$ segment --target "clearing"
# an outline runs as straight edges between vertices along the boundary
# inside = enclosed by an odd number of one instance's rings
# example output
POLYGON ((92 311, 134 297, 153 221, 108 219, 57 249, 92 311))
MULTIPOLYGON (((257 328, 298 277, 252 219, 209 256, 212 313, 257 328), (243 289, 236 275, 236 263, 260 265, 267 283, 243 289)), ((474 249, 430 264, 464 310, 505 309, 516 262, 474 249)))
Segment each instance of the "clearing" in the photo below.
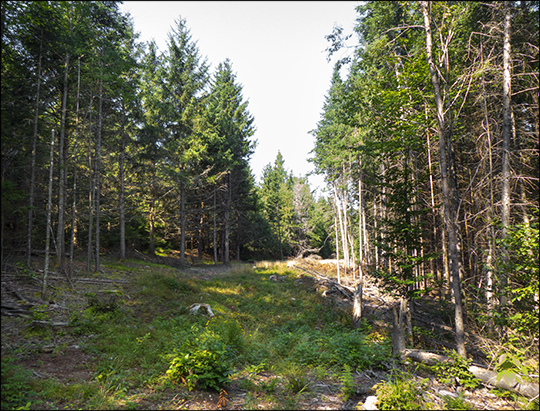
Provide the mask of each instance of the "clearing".
MULTIPOLYGON (((367 277, 364 289, 364 317, 359 325, 352 322, 352 305, 346 288, 336 287, 334 266, 313 259, 295 260, 288 263, 270 262, 225 265, 201 264, 180 268, 172 257, 150 257, 139 255, 122 262, 104 255, 101 272, 86 276, 84 259, 75 259, 74 288, 63 278, 51 273, 48 301, 40 301, 41 273, 28 271, 20 264, 11 265, 2 276, 2 408, 79 409, 359 409, 368 396, 376 394, 375 384, 391 380, 398 370, 424 389, 426 399, 436 408, 448 407, 452 398, 462 406, 477 409, 511 409, 527 406, 528 399, 484 387, 467 389, 453 381, 440 382, 428 367, 408 362, 394 365, 391 359, 391 308, 395 300, 379 292, 376 282, 367 277), (195 312, 196 304, 209 304, 214 317, 202 306, 195 312)), ((424 299, 417 304, 417 312, 432 322, 448 323, 450 313, 432 300, 424 299)), ((438 340, 452 339, 440 329, 418 328, 417 347, 438 340)), ((35 259, 35 268, 43 263, 35 259)))

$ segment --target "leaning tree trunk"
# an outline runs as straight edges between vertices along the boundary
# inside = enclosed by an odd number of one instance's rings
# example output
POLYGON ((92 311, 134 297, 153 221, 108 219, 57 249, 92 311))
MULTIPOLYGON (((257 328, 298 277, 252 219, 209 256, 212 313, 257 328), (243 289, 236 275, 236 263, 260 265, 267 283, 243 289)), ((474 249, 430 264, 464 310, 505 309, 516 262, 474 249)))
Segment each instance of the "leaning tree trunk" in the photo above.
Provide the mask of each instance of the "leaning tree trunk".
POLYGON ((47 280, 49 265, 50 236, 51 230, 52 232, 51 221, 52 195, 53 181, 53 174, 54 152, 54 144, 55 140, 54 135, 54 128, 52 131, 50 155, 49 182, 48 194, 47 213, 46 235, 45 256, 45 263, 44 268, 41 295, 41 299, 45 300, 47 284, 47 280))
POLYGON ((448 248, 450 255, 450 269, 452 277, 452 281, 455 305, 455 314, 456 342, 459 355, 466 357, 464 334, 463 309, 461 298, 461 291, 459 273, 459 241, 458 237, 455 211, 456 209, 454 202, 456 200, 451 187, 452 169, 448 163, 446 141, 451 142, 447 135, 450 131, 450 124, 446 118, 442 100, 439 82, 439 75, 433 62, 432 49, 431 16, 428 10, 432 3, 423 1, 421 3, 424 20, 424 24, 426 35, 426 46, 427 56, 431 79, 434 90, 434 94, 437 112, 437 129, 439 138, 440 152, 440 166, 443 200, 443 205, 445 225, 448 236, 448 248))

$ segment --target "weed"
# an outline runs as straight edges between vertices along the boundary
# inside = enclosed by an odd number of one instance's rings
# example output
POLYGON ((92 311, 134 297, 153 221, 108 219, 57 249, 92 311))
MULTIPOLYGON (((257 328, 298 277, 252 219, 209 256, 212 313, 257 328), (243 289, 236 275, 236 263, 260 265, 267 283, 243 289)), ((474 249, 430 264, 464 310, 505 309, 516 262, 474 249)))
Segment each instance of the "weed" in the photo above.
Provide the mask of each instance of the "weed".
POLYGON ((448 410, 471 410, 473 409, 472 405, 465 400, 463 396, 463 393, 460 392, 457 398, 456 398, 449 396, 443 396, 442 398, 445 404, 445 409, 448 410))
POLYGON ((343 367, 343 371, 339 378, 342 384, 341 391, 342 396, 345 403, 350 397, 356 393, 355 382, 353 373, 351 368, 347 363, 343 367))
POLYGON ((31 307, 30 310, 32 313, 32 317, 34 320, 41 321, 46 321, 50 320, 50 316, 47 310, 48 306, 45 304, 42 304, 31 307))
POLYGON ((192 328, 192 336, 178 349, 174 348, 174 354, 169 356, 170 362, 170 366, 166 373, 171 381, 177 383, 184 383, 190 391, 197 387, 203 389, 212 389, 219 391, 228 380, 232 372, 232 352, 225 342, 220 339, 218 335, 208 331, 201 330, 199 326, 195 325, 192 328))
POLYGON ((375 386, 378 400, 377 406, 379 410, 408 410, 429 409, 433 407, 433 404, 426 401, 422 395, 425 390, 425 386, 428 380, 424 380, 418 384, 412 377, 412 375, 401 373, 393 376, 393 381, 380 383, 375 386))
POLYGON ((291 391, 298 394, 304 391, 308 388, 309 383, 304 371, 300 368, 294 364, 287 369, 285 374, 287 381, 286 387, 291 391))
POLYGON ((432 367, 439 381, 444 384, 454 385, 458 384, 468 389, 474 389, 480 386, 481 381, 472 374, 468 369, 472 360, 466 359, 459 355, 454 351, 447 353, 451 361, 440 362, 433 366, 432 367))
POLYGON ((250 392, 248 392, 245 397, 245 401, 243 405, 242 409, 258 409, 258 402, 256 397, 250 392))

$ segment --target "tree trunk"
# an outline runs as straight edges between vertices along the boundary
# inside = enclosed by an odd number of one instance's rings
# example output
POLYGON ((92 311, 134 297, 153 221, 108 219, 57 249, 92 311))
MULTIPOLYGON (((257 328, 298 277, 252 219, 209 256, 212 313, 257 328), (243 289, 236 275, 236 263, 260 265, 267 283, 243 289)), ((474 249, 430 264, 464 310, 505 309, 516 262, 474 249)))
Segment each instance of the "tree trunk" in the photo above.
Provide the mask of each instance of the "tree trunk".
POLYGON ((100 79, 99 94, 98 123, 97 127, 96 150, 96 181, 95 202, 96 206, 95 210, 96 216, 95 239, 95 271, 100 271, 100 200, 101 190, 100 185, 101 163, 101 148, 102 126, 102 113, 103 91, 103 78, 100 79))
POLYGON ((217 221, 216 216, 217 212, 216 203, 216 190, 217 192, 216 186, 214 186, 213 205, 213 248, 214 260, 214 264, 217 264, 218 260, 217 251, 217 221))
POLYGON ((281 232, 281 225, 280 210, 279 199, 278 202, 276 204, 276 211, 278 227, 278 237, 280 252, 280 260, 282 261, 284 259, 282 243, 281 232))
MULTIPOLYGON (((487 235, 488 241, 488 251, 486 259, 486 268, 485 272, 486 280, 486 298, 488 315, 491 316, 495 309, 496 303, 494 296, 493 289, 494 284, 493 279, 492 263, 494 255, 495 231, 493 225, 495 218, 493 212, 495 208, 494 200, 493 179, 493 172, 492 139, 491 130, 486 101, 487 99, 487 94, 485 88, 485 81, 482 73, 481 85, 482 83, 482 106, 485 124, 486 138, 488 144, 489 174, 489 187, 490 197, 488 206, 489 210, 488 214, 489 218, 488 225, 489 234, 487 235)), ((493 320, 491 317, 488 321, 488 330, 492 333, 494 325, 493 320)), ((483 63, 483 50, 481 45, 481 52, 482 65, 483 63)))
MULTIPOLYGON (((511 27, 511 17, 510 8, 508 4, 504 1, 504 10, 505 14, 503 52, 503 121, 502 144, 502 199, 501 197, 502 209, 501 215, 503 230, 503 238, 507 237, 510 220, 510 149, 511 127, 511 55, 510 33, 511 27)), ((499 279, 502 291, 508 282, 506 276, 501 275, 499 279)), ((500 293, 500 309, 505 305, 506 299, 504 293, 500 293)), ((508 259, 506 251, 502 250, 504 260, 508 259)))
MULTIPOLYGON (((155 200, 154 185, 152 181, 151 194, 149 213, 149 253, 151 256, 155 256, 155 240, 154 236, 155 236, 154 230, 155 220, 155 200)), ((180 257, 182 265, 184 262, 184 255, 182 251, 180 257)))
POLYGON ((227 264, 229 263, 229 246, 230 224, 230 212, 232 191, 231 190, 231 184, 230 171, 227 174, 227 192, 225 212, 225 221, 224 244, 224 257, 223 261, 227 264))
MULTIPOLYGON (((405 338, 403 328, 403 316, 397 312, 396 305, 393 305, 392 310, 393 318, 392 341, 392 357, 397 357, 404 352, 405 348, 405 338)), ((400 310, 401 312, 401 305, 400 310)))
MULTIPOLYGON (((353 323, 358 324, 361 318, 362 314, 362 303, 363 283, 363 279, 361 273, 360 275, 360 280, 354 293, 353 300, 353 323)), ((360 271, 361 272, 361 268, 360 271)))
POLYGON ((239 214, 237 210, 236 217, 236 261, 239 263, 241 261, 240 256, 240 232, 239 225, 240 225, 239 218, 239 214))
POLYGON ((436 105, 437 111, 437 119, 440 149, 440 167, 443 197, 443 204, 445 225, 448 236, 448 246, 450 257, 450 270, 452 275, 452 279, 455 305, 455 315, 456 341, 459 355, 466 357, 464 334, 463 309, 461 298, 461 293, 459 269, 460 260, 459 255, 459 241, 457 233, 455 209, 455 197, 450 186, 452 177, 452 170, 447 161, 447 150, 446 143, 450 129, 449 125, 445 116, 445 111, 443 105, 439 83, 439 77, 433 61, 432 49, 431 19, 429 9, 432 3, 423 1, 421 2, 426 34, 426 46, 427 56, 436 105))
POLYGON ((119 162, 119 176, 120 184, 119 203, 120 245, 120 258, 123 262, 126 258, 125 226, 125 206, 124 202, 125 190, 124 174, 125 156, 125 144, 126 146, 125 137, 125 108, 122 100, 122 113, 121 136, 121 150, 119 162))
POLYGON ((59 186, 58 209, 57 244, 59 248, 59 254, 57 255, 59 266, 59 272, 64 272, 65 250, 65 199, 64 195, 65 191, 65 166, 66 168, 64 148, 65 134, 65 129, 67 106, 68 78, 70 54, 66 53, 65 64, 64 81, 62 102, 60 131, 59 148, 59 186))
POLYGON ((95 170, 93 170, 92 161, 92 98, 91 96, 89 107, 90 107, 89 122, 89 127, 88 156, 89 184, 89 190, 88 195, 89 199, 88 203, 89 213, 88 217, 89 221, 88 235, 87 254, 87 274, 89 274, 91 269, 91 262, 93 259, 92 245, 93 241, 93 220, 94 208, 95 186, 95 170))
MULTIPOLYGON (((336 211, 338 218, 339 225, 341 236, 341 242, 343 253, 344 260, 346 269, 348 266, 348 248, 347 241, 345 235, 345 231, 344 226, 340 204, 340 200, 338 194, 336 183, 334 181, 333 185, 334 191, 334 201, 336 205, 336 211)), ((339 246, 339 239, 337 243, 339 246)), ((339 258, 338 260, 338 266, 339 264, 339 258)))
POLYGON ((79 133, 79 109, 80 87, 80 57, 78 60, 77 92, 76 103, 76 131, 74 149, 75 157, 74 161, 73 184, 73 197, 72 208, 71 231, 70 240, 69 271, 69 276, 71 277, 73 273, 73 259, 75 240, 76 224, 77 184, 77 171, 78 167, 77 154, 77 149, 79 133))
POLYGON ((37 142, 40 97, 41 75, 42 50, 43 36, 43 30, 41 28, 40 45, 38 61, 37 79, 36 98, 35 111, 31 162, 31 175, 29 193, 28 227, 27 234, 26 266, 30 269, 31 261, 32 240, 33 220, 33 215, 34 211, 33 209, 34 197, 35 175, 36 148, 37 142))
POLYGON ((185 182, 182 180, 180 183, 181 205, 181 228, 180 251, 180 262, 182 265, 185 264, 185 238, 186 216, 185 205, 186 201, 185 197, 186 195, 185 186, 185 182))
POLYGON ((51 221, 52 195, 53 181, 53 174, 54 152, 54 144, 55 140, 54 135, 54 128, 52 131, 50 155, 49 183, 48 194, 47 213, 46 236, 45 261, 43 276, 41 295, 41 299, 45 300, 46 296, 47 280, 49 265, 50 236, 51 230, 52 232, 51 221))
POLYGON ((334 222, 335 232, 335 238, 336 258, 337 278, 338 284, 341 284, 340 270, 339 253, 339 239, 338 230, 337 213, 337 209, 336 212, 334 216, 335 224, 334 222))
POLYGON ((204 214, 204 202, 201 202, 199 226, 197 230, 197 256, 198 260, 202 260, 203 256, 203 236, 204 214))

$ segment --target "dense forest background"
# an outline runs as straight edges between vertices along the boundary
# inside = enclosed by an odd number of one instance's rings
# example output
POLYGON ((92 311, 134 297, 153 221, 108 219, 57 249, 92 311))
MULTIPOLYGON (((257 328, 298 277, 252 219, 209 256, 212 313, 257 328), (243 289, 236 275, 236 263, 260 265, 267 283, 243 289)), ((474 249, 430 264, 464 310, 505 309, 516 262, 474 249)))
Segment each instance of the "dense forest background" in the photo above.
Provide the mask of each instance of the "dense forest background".
POLYGON ((312 132, 316 142, 311 161, 326 180, 329 195, 316 199, 306 180, 288 171, 281 155, 264 169, 261 185, 256 184, 249 165, 256 125, 230 60, 212 70, 190 34, 188 22, 179 17, 164 51, 139 41, 130 16, 120 13, 117 2, 2 2, 2 227, 2 269, 23 254, 29 266, 32 253, 45 253, 45 272, 53 250, 58 271, 71 275, 73 254, 86 252, 87 270, 100 270, 100 253, 117 253, 122 260, 133 250, 154 254, 178 251, 179 264, 184 264, 187 248, 218 261, 296 257, 314 254, 345 260, 338 277, 358 282, 367 273, 381 280, 385 287, 408 302, 431 292, 454 303, 458 347, 463 354, 464 324, 474 322, 505 337, 538 342, 538 232, 539 168, 538 1, 500 2, 365 2, 358 6, 355 37, 337 26, 329 36, 329 55, 346 49, 347 57, 337 62, 320 119, 312 132))

